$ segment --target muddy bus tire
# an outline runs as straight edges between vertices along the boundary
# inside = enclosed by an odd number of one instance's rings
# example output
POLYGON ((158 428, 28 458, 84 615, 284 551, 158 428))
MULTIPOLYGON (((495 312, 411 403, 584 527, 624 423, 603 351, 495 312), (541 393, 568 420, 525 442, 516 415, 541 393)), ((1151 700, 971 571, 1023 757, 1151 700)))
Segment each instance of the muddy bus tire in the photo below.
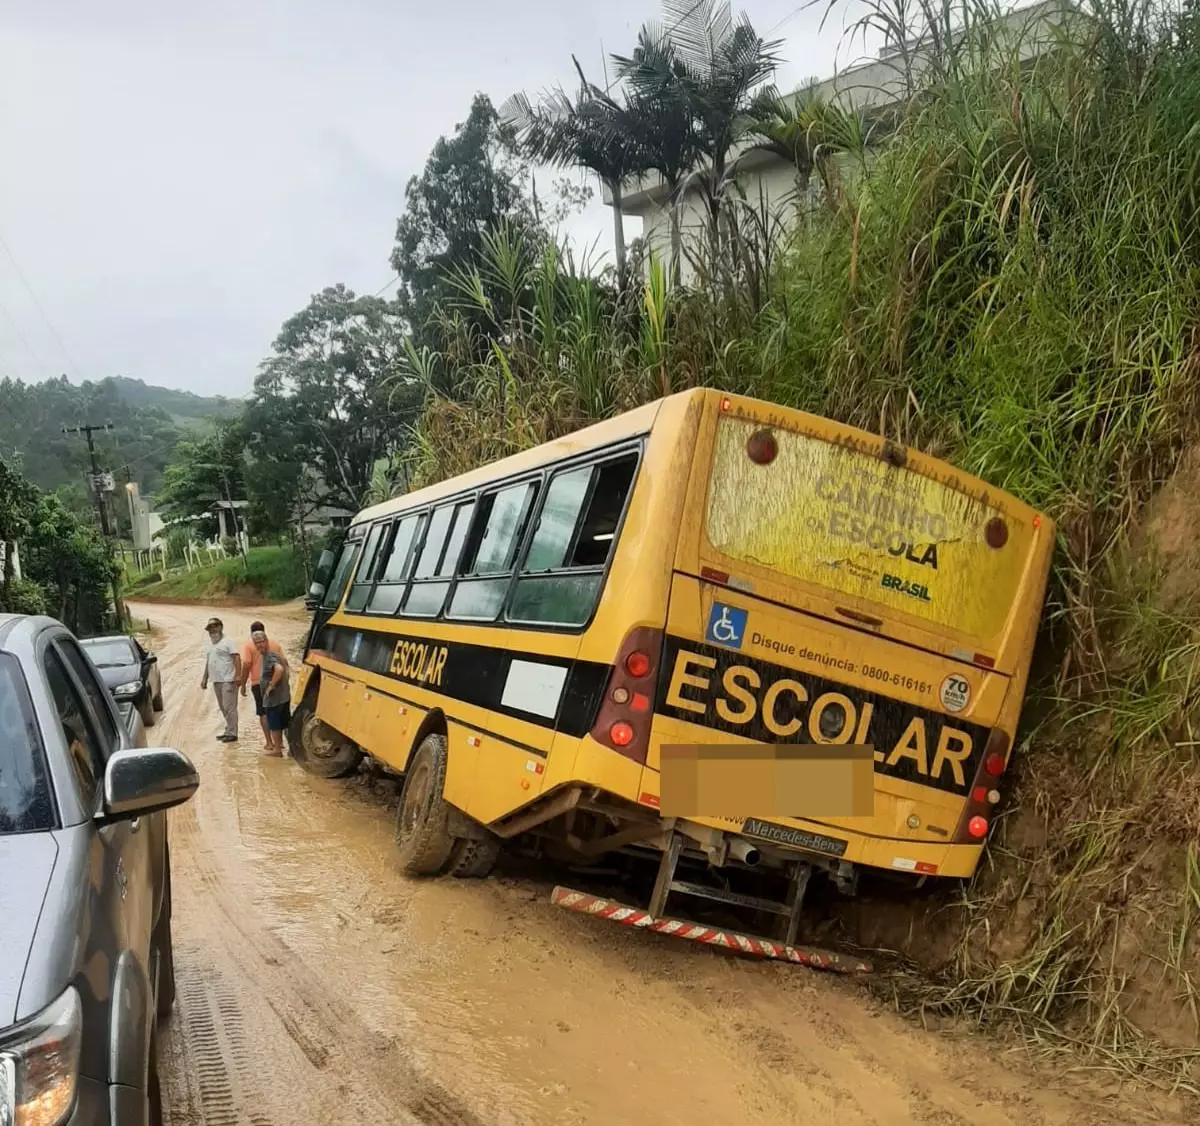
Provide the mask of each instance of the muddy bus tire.
POLYGON ((398 846, 400 870, 407 876, 436 876, 446 873, 459 842, 449 831, 449 807, 443 797, 447 758, 447 742, 444 735, 428 734, 413 755, 406 772, 396 817, 395 839, 398 846))
POLYGON ((467 839, 459 841, 455 847, 450 869, 451 874, 456 877, 482 879, 490 875, 498 860, 501 850, 501 843, 499 839, 489 835, 486 839, 467 839))
POLYGON ((318 777, 329 779, 346 777, 356 772, 363 758, 362 751, 353 743, 318 718, 307 700, 293 714, 289 730, 289 744, 293 758, 308 772, 318 777))

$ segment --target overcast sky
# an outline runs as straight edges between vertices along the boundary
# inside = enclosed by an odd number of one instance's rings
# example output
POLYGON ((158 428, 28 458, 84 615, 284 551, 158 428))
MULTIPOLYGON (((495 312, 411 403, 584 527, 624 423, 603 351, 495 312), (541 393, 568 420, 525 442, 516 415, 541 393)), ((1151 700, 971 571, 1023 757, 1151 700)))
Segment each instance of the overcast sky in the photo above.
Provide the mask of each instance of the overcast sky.
MULTIPOLYGON (((656 0, 613 0, 591 5, 553 0, 439 0, 208 0, 200 5, 171 0, 3 0, 0 4, 0 373, 33 382, 64 372, 75 382, 117 374, 208 394, 244 395, 281 322, 323 286, 338 282, 372 293, 390 282, 388 259, 408 177, 419 173, 435 140, 464 118, 475 91, 486 91, 497 106, 519 88, 531 93, 573 80, 572 51, 598 79, 607 53, 628 51, 642 22, 659 16, 656 0)), ((737 0, 764 37, 785 39, 781 87, 828 74, 863 52, 842 44, 844 18, 835 14, 820 31, 822 11, 791 0, 737 0)), ((590 208, 569 224, 572 239, 609 253, 611 222, 598 194, 590 208)))

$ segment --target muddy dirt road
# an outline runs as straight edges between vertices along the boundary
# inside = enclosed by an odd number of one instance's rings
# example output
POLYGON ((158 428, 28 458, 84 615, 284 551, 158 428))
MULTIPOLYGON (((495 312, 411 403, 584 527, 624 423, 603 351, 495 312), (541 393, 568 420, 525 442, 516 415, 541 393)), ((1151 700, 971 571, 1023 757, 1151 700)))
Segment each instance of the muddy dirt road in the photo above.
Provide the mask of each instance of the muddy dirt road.
MULTIPOLYGON (((789 966, 753 963, 569 913, 548 905, 550 883, 509 876, 478 881, 409 882, 393 867, 391 808, 370 786, 314 780, 289 760, 264 759, 251 701, 242 701, 242 741, 229 747, 214 740, 220 728, 212 693, 200 693, 204 626, 209 607, 134 606, 154 624, 167 708, 149 738, 187 751, 202 772, 195 800, 171 814, 178 1007, 165 1030, 160 1053, 169 1126, 291 1126, 302 1123, 425 1126, 568 1126, 594 1123, 837 1126, 1083 1126, 1172 1120, 1180 1109, 1157 1098, 1070 1083, 975 1035, 924 1033, 876 1005, 854 983, 789 966)), ((240 642, 257 615, 284 644, 294 643, 305 623, 297 613, 220 610, 229 634, 240 642)))

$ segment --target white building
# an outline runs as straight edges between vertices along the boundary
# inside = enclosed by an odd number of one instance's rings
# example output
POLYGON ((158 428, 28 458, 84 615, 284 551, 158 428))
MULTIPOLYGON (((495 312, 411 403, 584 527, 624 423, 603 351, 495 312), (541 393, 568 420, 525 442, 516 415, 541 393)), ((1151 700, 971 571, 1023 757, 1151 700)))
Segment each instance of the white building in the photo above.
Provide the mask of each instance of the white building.
MULTIPOLYGON (((899 44, 890 44, 873 57, 823 81, 796 91, 797 97, 811 91, 819 101, 871 116, 899 105, 907 95, 919 89, 930 62, 927 36, 899 44)), ((646 249, 666 264, 671 254, 671 207, 677 208, 681 235, 686 242, 706 237, 706 213, 701 194, 693 188, 672 204, 662 179, 656 172, 624 187, 621 214, 642 219, 642 236, 646 249)), ((738 184, 749 206, 765 205, 774 216, 788 220, 801 200, 795 164, 777 154, 754 147, 753 139, 742 142, 731 155, 730 164, 736 163, 738 184)), ((1056 42, 1066 21, 1080 18, 1077 8, 1067 0, 1044 0, 1014 10, 997 23, 996 42, 1016 46, 1023 63, 1047 52, 1056 42)), ((694 270, 685 252, 681 265, 681 276, 685 284, 694 278, 694 270)), ((605 188, 602 193, 605 204, 612 205, 612 194, 605 188)), ((815 190, 815 175, 807 190, 815 190)))

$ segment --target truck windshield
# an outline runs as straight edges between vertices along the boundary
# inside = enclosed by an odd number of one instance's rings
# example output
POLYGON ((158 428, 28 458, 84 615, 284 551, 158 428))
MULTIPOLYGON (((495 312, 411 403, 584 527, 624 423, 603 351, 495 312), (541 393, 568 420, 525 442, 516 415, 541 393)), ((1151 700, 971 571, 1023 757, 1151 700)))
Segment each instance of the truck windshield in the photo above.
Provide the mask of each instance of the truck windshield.
POLYGON ((0 654, 0 835, 19 834, 55 828, 55 816, 45 758, 26 684, 17 660, 9 654, 0 654))

